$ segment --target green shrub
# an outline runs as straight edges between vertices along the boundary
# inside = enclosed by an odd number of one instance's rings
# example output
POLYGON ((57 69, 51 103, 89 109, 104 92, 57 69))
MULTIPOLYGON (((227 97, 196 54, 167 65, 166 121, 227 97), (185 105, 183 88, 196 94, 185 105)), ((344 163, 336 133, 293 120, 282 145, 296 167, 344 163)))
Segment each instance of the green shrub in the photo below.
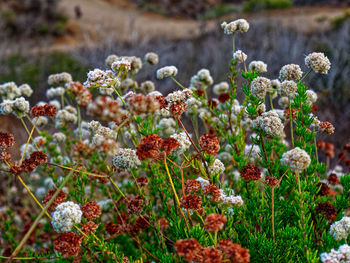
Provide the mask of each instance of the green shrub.
POLYGON ((254 11, 266 9, 272 9, 287 8, 293 6, 293 4, 291 0, 247 0, 243 5, 243 10, 246 11, 254 11))

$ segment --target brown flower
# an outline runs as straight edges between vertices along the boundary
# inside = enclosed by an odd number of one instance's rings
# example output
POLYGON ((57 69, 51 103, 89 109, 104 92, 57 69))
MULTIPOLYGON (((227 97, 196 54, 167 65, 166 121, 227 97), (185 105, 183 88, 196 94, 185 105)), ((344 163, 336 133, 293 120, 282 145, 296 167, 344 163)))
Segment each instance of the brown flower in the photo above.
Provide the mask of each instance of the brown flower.
POLYGON ((94 220, 100 217, 101 213, 101 209, 100 205, 99 205, 94 201, 93 201, 86 203, 87 204, 81 206, 81 211, 83 212, 83 216, 89 220, 94 220))
POLYGON ((107 233, 112 236, 113 235, 119 235, 123 233, 123 227, 120 225, 116 225, 112 222, 109 222, 105 224, 105 228, 107 233))
POLYGON ((180 200, 181 206, 181 207, 192 210, 200 210, 201 208, 202 202, 202 198, 199 196, 193 195, 189 194, 191 195, 182 196, 180 200))
POLYGON ((220 230, 224 227, 224 224, 227 220, 225 216, 220 214, 212 213, 206 217, 204 224, 204 227, 208 232, 213 233, 214 233, 220 230))
POLYGON ((4 150, 9 147, 13 146, 15 142, 14 138, 12 134, 7 132, 0 132, 0 150, 4 150))
POLYGON ((220 193, 220 188, 213 184, 208 184, 210 185, 205 185, 204 188, 204 194, 210 196, 212 199, 212 201, 217 202, 219 201, 220 193))
POLYGON ((21 164, 21 168, 20 166, 21 172, 25 172, 29 173, 33 171, 37 166, 31 159, 24 159, 21 164))
POLYGON ((324 215, 326 219, 327 220, 331 222, 334 221, 337 215, 337 212, 335 208, 332 204, 328 202, 323 202, 325 203, 319 203, 319 204, 316 209, 316 212, 324 214, 324 215))
POLYGON ((319 182, 318 184, 317 182, 317 187, 321 187, 318 193, 318 195, 322 196, 326 196, 330 194, 330 190, 331 190, 327 184, 325 183, 319 182))
POLYGON ((324 151, 326 147, 326 143, 323 141, 317 141, 316 144, 317 148, 322 151, 324 151))
POLYGON ((208 100, 208 104, 209 108, 214 109, 217 107, 218 103, 216 99, 210 99, 212 100, 208 100))
POLYGON ((148 184, 148 178, 146 177, 139 177, 135 179, 137 180, 136 181, 140 188, 141 187, 146 187, 148 184))
POLYGON ((146 215, 142 215, 144 216, 139 216, 136 220, 132 228, 132 231, 137 231, 145 229, 149 227, 150 225, 149 221, 149 217, 146 215))
POLYGON ((204 248, 202 252, 203 258, 202 262, 205 263, 221 263, 223 259, 222 253, 221 251, 216 249, 212 247, 206 247, 208 248, 204 248))
POLYGON ((46 163, 47 163, 48 157, 47 159, 47 155, 40 151, 34 151, 30 156, 30 160, 37 165, 42 165, 46 163))
POLYGON ((220 146, 219 141, 215 135, 213 134, 203 134, 199 139, 199 145, 202 150, 211 155, 213 155, 217 154, 220 149, 220 146))
POLYGON ((261 173, 260 168, 257 167, 253 165, 247 164, 249 165, 245 165, 241 170, 240 176, 247 182, 251 180, 259 180, 261 176, 261 173))
POLYGON ((319 129, 323 132, 325 132, 329 134, 333 134, 335 130, 334 126, 329 122, 327 121, 323 122, 322 121, 319 125, 319 129))
POLYGON ((46 117, 47 116, 54 117, 56 115, 57 109, 53 106, 49 104, 45 104, 44 107, 46 117))
POLYGON ((224 94, 220 94, 218 97, 219 102, 223 103, 229 100, 229 94, 227 93, 222 93, 224 94))
POLYGON ((199 181, 192 179, 185 181, 185 183, 184 188, 187 193, 193 193, 197 192, 201 189, 201 185, 199 181))
POLYGON ((141 196, 137 196, 137 197, 128 201, 127 205, 128 213, 131 214, 138 214, 142 211, 143 207, 143 198, 141 196))
POLYGON ((279 182, 280 181, 276 178, 268 176, 266 176, 265 181, 264 183, 270 186, 270 187, 274 187, 278 186, 279 182))
POLYGON ((235 244, 228 240, 221 240, 218 244, 217 248, 223 252, 225 256, 225 258, 228 258, 232 260, 229 262, 238 263, 249 263, 250 259, 249 250, 241 247, 239 244, 235 244))
POLYGON ((327 181, 328 179, 329 184, 334 185, 340 184, 340 182, 336 174, 335 173, 331 173, 328 178, 327 181))
POLYGON ((45 110, 43 106, 35 105, 37 106, 32 107, 30 111, 30 115, 33 117, 35 117, 44 116, 45 114, 45 110))
POLYGON ((81 245, 81 241, 82 239, 77 235, 72 232, 67 232, 69 233, 61 233, 54 241, 54 249, 64 255, 75 256, 77 256, 80 251, 81 245))
POLYGON ((155 100, 157 100, 160 106, 160 109, 166 108, 168 104, 168 102, 164 96, 157 96, 156 95, 155 100))
POLYGON ((158 154, 163 142, 159 135, 154 134, 150 134, 142 138, 140 144, 137 148, 136 154, 141 161, 150 158, 154 158, 158 154))
POLYGON ((204 95, 204 91, 201 89, 196 89, 194 92, 196 93, 198 97, 202 97, 204 95))
POLYGON ((173 115, 178 116, 182 115, 182 113, 186 111, 187 107, 186 103, 182 103, 180 104, 174 104, 170 105, 169 110, 173 115))
POLYGON ((179 142, 174 138, 171 137, 163 139, 162 148, 167 154, 167 155, 169 154, 175 149, 180 146, 179 142))
POLYGON ((202 247, 198 242, 196 239, 191 238, 189 239, 183 240, 181 239, 176 241, 175 246, 176 251, 178 255, 182 257, 187 261, 189 262, 201 259, 201 255, 202 247))
MULTIPOLYGON (((49 212, 53 212, 58 204, 62 203, 65 201, 67 196, 65 192, 61 190, 60 191, 58 195, 57 195, 55 199, 52 203, 48 209, 49 212)), ((46 205, 55 193, 57 189, 50 189, 49 191, 44 198, 42 202, 45 206, 46 205)))
POLYGON ((89 221, 82 226, 82 231, 86 234, 95 233, 97 229, 98 225, 97 225, 93 222, 91 221, 89 221))

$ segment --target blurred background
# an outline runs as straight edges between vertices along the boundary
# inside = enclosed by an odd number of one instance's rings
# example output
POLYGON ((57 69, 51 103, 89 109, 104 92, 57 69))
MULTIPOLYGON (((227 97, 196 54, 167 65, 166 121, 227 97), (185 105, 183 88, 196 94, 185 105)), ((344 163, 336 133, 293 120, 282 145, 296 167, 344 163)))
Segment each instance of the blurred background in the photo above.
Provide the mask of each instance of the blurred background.
MULTIPOLYGON (((179 69, 178 80, 185 85, 189 84, 190 77, 203 67, 210 70, 215 82, 227 80, 228 65, 231 58, 232 37, 223 34, 220 23, 240 18, 247 19, 251 27, 246 34, 238 34, 236 46, 248 55, 248 63, 253 60, 261 60, 268 64, 267 77, 274 79, 283 65, 290 63, 300 64, 305 73, 304 56, 313 51, 323 52, 331 59, 332 65, 329 75, 317 75, 313 73, 307 79, 308 86, 319 93, 319 116, 321 120, 332 122, 336 128, 335 135, 324 138, 340 147, 346 143, 350 137, 350 0, 147 0, 0 0, 0 83, 14 81, 18 84, 27 83, 36 91, 31 99, 32 103, 46 99, 47 78, 49 74, 65 71, 70 72, 76 80, 85 81, 87 71, 97 67, 104 67, 104 60, 109 54, 142 56, 149 51, 158 53, 160 57, 159 67, 166 65, 176 65, 179 69)), ((139 80, 150 79, 154 81, 160 90, 166 92, 177 88, 172 82, 155 80, 155 68, 145 67, 138 76, 139 80)), ((22 129, 19 122, 13 118, 0 116, 1 130, 12 131, 17 138, 22 129)))

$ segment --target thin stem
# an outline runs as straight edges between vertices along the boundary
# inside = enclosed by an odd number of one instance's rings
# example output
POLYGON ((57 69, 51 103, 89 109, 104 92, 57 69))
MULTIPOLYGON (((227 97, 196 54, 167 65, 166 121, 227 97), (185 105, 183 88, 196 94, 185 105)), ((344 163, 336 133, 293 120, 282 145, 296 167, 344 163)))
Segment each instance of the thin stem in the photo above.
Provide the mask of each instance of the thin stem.
POLYGON ((118 191, 122 196, 125 200, 126 199, 125 195, 123 193, 113 180, 111 177, 108 177, 110 181, 116 190, 118 190, 118 191))
MULTIPOLYGON (((63 169, 72 170, 75 172, 79 173, 81 171, 70 167, 66 167, 58 164, 50 163, 46 163, 49 165, 58 167, 63 169)), ((108 177, 109 176, 103 175, 101 175, 88 172, 83 172, 86 174, 90 176, 104 178, 108 177)))
POLYGON ((179 86, 183 89, 185 89, 185 87, 181 84, 172 76, 169 77, 179 86))
POLYGON ((311 73, 312 69, 308 69, 310 70, 301 78, 300 82, 301 82, 311 73))
POLYGON ((272 230, 273 240, 275 243, 275 224, 274 219, 275 215, 273 214, 275 214, 274 209, 274 203, 275 195, 274 197, 275 191, 275 187, 272 187, 272 219, 271 217, 272 225, 272 230))
POLYGON ((291 101, 290 96, 288 96, 289 112, 290 129, 291 136, 292 146, 294 149, 294 142, 293 127, 293 119, 291 105, 291 101))
POLYGON ((30 132, 22 117, 20 119, 29 137, 30 133, 30 132))
POLYGON ((272 96, 270 93, 269 97, 271 109, 274 109, 272 96))
POLYGON ((81 121, 81 114, 80 107, 81 106, 77 105, 78 121, 78 130, 79 140, 82 141, 82 136, 81 121))
MULTIPOLYGON (((317 141, 316 136, 315 134, 314 140, 315 154, 317 162, 317 165, 319 163, 318 152, 317 145, 317 141)), ((315 133, 315 126, 313 130, 314 130, 315 133)))
POLYGON ((235 33, 231 34, 233 35, 232 47, 232 51, 234 54, 235 50, 235 33))
POLYGON ((36 125, 38 120, 38 118, 37 116, 33 126, 28 138, 26 145, 21 158, 19 164, 20 166, 24 158, 27 148, 29 144, 30 139, 31 139, 36 125))

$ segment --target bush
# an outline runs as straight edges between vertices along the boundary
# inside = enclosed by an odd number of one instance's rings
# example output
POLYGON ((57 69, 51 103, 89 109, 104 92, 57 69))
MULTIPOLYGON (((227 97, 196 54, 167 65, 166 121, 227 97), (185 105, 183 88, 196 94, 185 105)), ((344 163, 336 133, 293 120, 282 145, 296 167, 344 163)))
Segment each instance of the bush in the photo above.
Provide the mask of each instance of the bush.
POLYGON ((293 6, 293 4, 291 0, 249 0, 243 3, 243 10, 246 11, 254 11, 266 9, 276 9, 287 8, 293 6))

